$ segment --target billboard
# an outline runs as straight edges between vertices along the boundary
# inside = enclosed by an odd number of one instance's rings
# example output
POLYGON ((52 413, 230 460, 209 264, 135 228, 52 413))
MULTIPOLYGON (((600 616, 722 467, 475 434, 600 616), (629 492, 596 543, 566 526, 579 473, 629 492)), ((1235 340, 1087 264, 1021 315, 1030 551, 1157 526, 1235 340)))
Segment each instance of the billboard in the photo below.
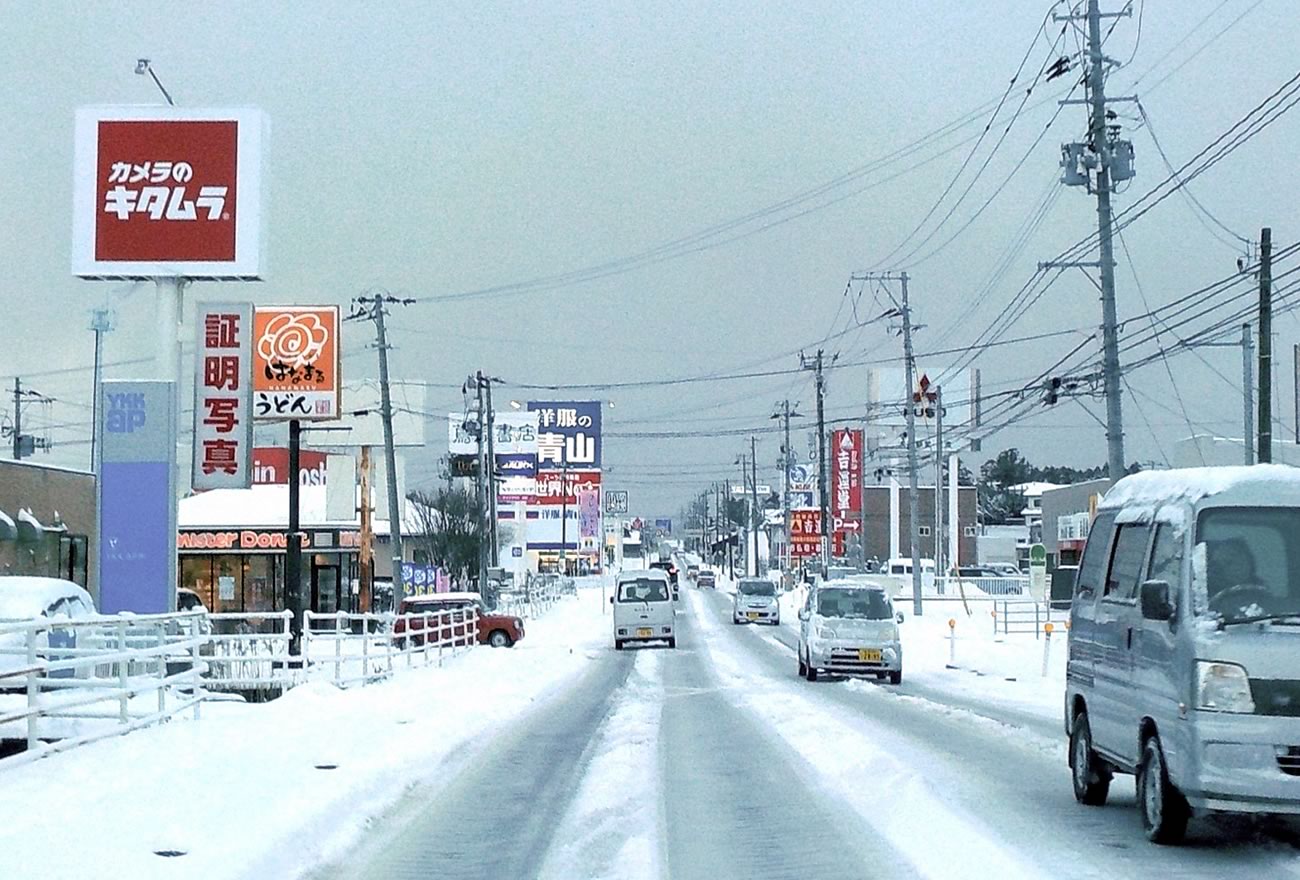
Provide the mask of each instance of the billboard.
POLYGON ((98 494, 100 613, 163 613, 173 610, 177 580, 176 465, 177 414, 175 408, 174 383, 151 381, 104 381, 101 386, 99 405, 101 437, 98 494))
POLYGON ((601 401, 569 402, 549 402, 529 401, 527 411, 537 414, 537 438, 539 465, 544 467, 549 464, 559 468, 599 469, 601 465, 601 401))
MULTIPOLYGON (((537 456, 537 434, 538 414, 530 412, 493 412, 493 448, 496 455, 523 454, 537 456)), ((472 455, 478 453, 477 416, 473 413, 468 414, 453 412, 448 414, 448 448, 451 455, 472 455)))
MULTIPOLYGON (((252 485, 287 485, 289 478, 289 460, 288 449, 284 447, 254 447, 252 451, 252 485)), ((298 483, 302 486, 327 485, 328 457, 326 453, 314 450, 300 449, 298 483)))
POLYGON ((831 495, 829 508, 832 518, 832 551, 834 556, 843 556, 845 552, 845 537, 848 532, 856 532, 861 529, 862 509, 862 471, 864 440, 863 431, 859 429, 837 429, 832 432, 830 449, 831 463, 831 495))
POLYGON ((508 453, 495 455, 496 467, 498 474, 498 501, 504 503, 519 503, 531 500, 536 494, 537 458, 535 453, 531 454, 508 453))
POLYGON ((598 487, 588 487, 578 489, 579 509, 580 538, 584 540, 580 549, 595 549, 596 539, 600 532, 600 491, 598 487))
POLYGON ((820 510, 814 509, 796 509, 790 511, 790 550, 792 558, 813 558, 819 556, 821 536, 820 534, 821 522, 820 510))
POLYGON ((261 276, 261 166, 266 123, 261 111, 250 108, 100 107, 79 108, 75 119, 72 273, 84 278, 135 278, 175 277, 254 280, 261 276))
MULTIPOLYGON (((930 393, 938 386, 942 388, 944 430, 971 427, 978 423, 979 370, 969 368, 957 370, 934 364, 918 364, 913 384, 919 385, 923 377, 928 381, 930 393)), ((905 367, 883 367, 868 369, 867 402, 871 423, 900 430, 906 425, 906 403, 919 389, 915 387, 908 390, 905 367)), ((917 415, 923 426, 926 421, 926 409, 918 404, 917 415)), ((887 436, 884 445, 902 441, 887 436)))
POLYGON ((601 484, 601 473, 594 471, 581 471, 539 470, 536 481, 536 496, 531 503, 538 505, 559 505, 566 504, 574 507, 578 502, 577 492, 587 489, 599 489, 601 484))
POLYGON ((192 487, 197 490, 224 488, 247 488, 252 484, 253 424, 252 386, 250 380, 253 325, 252 303, 201 303, 196 305, 196 322, 192 473, 192 487))
POLYGON ((629 507, 629 493, 625 490, 612 490, 605 493, 605 504, 604 509, 607 514, 615 515, 628 513, 629 507))
POLYGON ((340 322, 339 308, 335 306, 258 306, 254 313, 253 376, 255 418, 260 421, 332 420, 339 418, 341 397, 341 354, 338 335, 340 322))

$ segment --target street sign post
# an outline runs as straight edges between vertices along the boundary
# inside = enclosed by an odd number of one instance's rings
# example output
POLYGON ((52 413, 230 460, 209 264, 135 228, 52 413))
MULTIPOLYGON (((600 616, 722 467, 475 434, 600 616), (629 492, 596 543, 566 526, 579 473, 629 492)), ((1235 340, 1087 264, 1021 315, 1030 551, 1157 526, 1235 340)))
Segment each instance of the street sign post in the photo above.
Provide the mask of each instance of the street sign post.
POLYGON ((1047 570, 1046 549, 1042 543, 1031 544, 1029 558, 1030 590, 1036 601, 1042 602, 1046 600, 1047 570))

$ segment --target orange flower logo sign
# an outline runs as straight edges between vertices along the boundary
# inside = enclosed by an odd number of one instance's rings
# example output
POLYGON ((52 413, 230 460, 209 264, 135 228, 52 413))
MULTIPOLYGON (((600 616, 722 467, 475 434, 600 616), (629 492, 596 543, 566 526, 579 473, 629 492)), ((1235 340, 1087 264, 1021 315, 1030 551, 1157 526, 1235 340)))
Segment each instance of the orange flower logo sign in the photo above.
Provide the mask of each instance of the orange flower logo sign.
POLYGON ((257 307, 254 317, 255 349, 253 379, 255 417, 263 421, 335 419, 339 417, 339 399, 340 393, 338 332, 339 311, 337 306, 319 307, 284 306, 280 307, 257 307))
POLYGON ((280 313, 271 319, 263 330, 257 342, 258 354, 267 364, 282 363, 293 370, 313 365, 319 360, 330 337, 330 333, 316 313, 297 314, 280 313))

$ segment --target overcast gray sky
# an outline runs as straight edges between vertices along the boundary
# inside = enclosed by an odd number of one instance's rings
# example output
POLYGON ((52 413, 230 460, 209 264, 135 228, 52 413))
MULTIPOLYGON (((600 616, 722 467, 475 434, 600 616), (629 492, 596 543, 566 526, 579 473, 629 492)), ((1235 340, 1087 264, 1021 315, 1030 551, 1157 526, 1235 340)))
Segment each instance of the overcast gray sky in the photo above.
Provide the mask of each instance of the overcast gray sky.
MULTIPOLYGON (((182 105, 260 106, 272 121, 266 168, 266 281, 252 286, 201 284, 200 296, 247 296, 262 302, 342 302, 375 284, 419 298, 457 294, 605 264, 770 206, 873 162, 1000 96, 1028 50, 1027 84, 1060 33, 1047 2, 633 3, 86 3, 7 1, 0 8, 7 62, 0 71, 4 104, 0 290, 8 307, 0 349, 0 373, 60 399, 48 414, 61 447, 42 461, 85 465, 91 391, 88 310, 110 298, 120 320, 105 349, 109 363, 151 356, 152 288, 77 281, 69 272, 73 112, 82 104, 158 102, 152 83, 131 71, 146 56, 182 105)), ((988 113, 925 150, 801 204, 626 272, 519 295, 422 303, 393 314, 397 376, 433 383, 431 410, 460 406, 459 381, 476 368, 518 384, 604 383, 798 367, 795 351, 822 341, 845 362, 897 356, 901 343, 883 324, 846 331, 849 274, 878 263, 917 225, 964 160, 988 113)), ((1094 202, 1080 189, 1065 189, 973 314, 962 315, 1058 175, 1059 145, 1084 133, 1083 108, 1066 108, 1032 151, 1074 74, 1037 89, 966 200, 915 258, 948 239, 994 194, 998 197, 952 244, 928 260, 885 263, 911 271, 918 351, 970 345, 1044 260, 1095 228, 1094 202)), ((1111 94, 1139 94, 1170 160, 1180 166, 1296 72, 1297 21, 1284 0, 1134 0, 1135 16, 1118 22, 1106 52, 1125 65, 1110 75, 1111 94)), ((736 431, 767 425, 775 401, 788 397, 812 414, 811 376, 799 373, 742 380, 574 393, 614 401, 606 417, 607 486, 630 488, 637 513, 674 513, 697 486, 731 473, 745 436, 627 437, 619 434, 736 431)), ((1236 255, 1175 195, 1124 234, 1134 265, 1118 250, 1118 313, 1130 316, 1152 308, 1233 271, 1236 255)), ((1300 115, 1287 115, 1199 178, 1191 189, 1226 227, 1253 240, 1269 224, 1279 247, 1295 240, 1297 206, 1294 159, 1300 115)), ((1015 444, 1036 461, 1092 466, 1105 460, 1104 432, 1078 403, 1065 403, 986 440, 984 455, 1015 444)), ((1239 437, 1239 352, 1213 348, 1170 361, 1192 423, 1239 437)), ((1129 376, 1128 459, 1161 459, 1188 427, 1159 363, 1129 376)), ((1096 326, 1100 312, 1095 287, 1079 271, 1062 277, 1006 336, 1096 326)), ((1085 338, 1088 332, 992 349, 979 357, 986 392, 1023 384, 1085 338)), ((1167 176, 1133 105, 1116 105, 1137 151, 1138 176, 1116 202, 1119 209, 1167 176)), ((826 406, 836 419, 863 411, 865 366, 834 369, 826 406)), ((1300 339, 1300 321, 1278 318, 1280 419, 1292 424, 1290 345, 1300 339)), ((362 325, 348 327, 346 372, 355 378, 375 371, 362 325)), ((953 194, 959 194, 1021 102, 1017 88, 953 194)), ((760 480, 775 482, 776 438, 759 435, 760 480)), ((564 396, 505 387, 503 398, 564 396)), ((869 288, 857 304, 860 318, 873 310, 869 288)), ((107 374, 129 379, 140 366, 122 365, 107 374)))

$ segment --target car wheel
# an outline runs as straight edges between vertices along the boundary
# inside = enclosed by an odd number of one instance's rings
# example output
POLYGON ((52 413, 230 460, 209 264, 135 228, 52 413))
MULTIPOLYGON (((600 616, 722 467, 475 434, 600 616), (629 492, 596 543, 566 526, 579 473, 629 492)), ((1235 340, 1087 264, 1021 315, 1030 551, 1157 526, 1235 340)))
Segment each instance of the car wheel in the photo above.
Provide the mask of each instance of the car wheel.
POLYGON ((807 667, 803 659, 803 656, 801 652, 797 652, 798 666, 798 676, 802 678, 806 676, 807 671, 807 667))
POLYGON ((1158 736, 1151 736, 1144 745, 1137 778, 1138 806, 1146 836, 1152 842, 1164 845, 1178 844, 1182 841, 1190 815, 1190 809, 1185 799, 1169 780, 1158 736))
POLYGON ((902 683, 902 670, 888 672, 888 679, 891 684, 898 685, 902 683))
POLYGON ((614 644, 615 649, 619 651, 624 650, 624 642, 618 639, 615 639, 614 644))
POLYGON ((816 682, 818 679, 818 670, 809 662, 807 666, 807 672, 806 677, 809 682, 816 682))
POLYGON ((671 649, 675 649, 677 645, 676 641, 675 636, 668 639, 668 647, 671 649))
POLYGON ((511 647, 512 641, 507 633, 502 630, 495 630, 489 635, 488 644, 492 647, 496 648, 505 647, 511 647))
POLYGON ((1090 806, 1103 806, 1106 802, 1112 777, 1110 769, 1093 750, 1089 723, 1086 711, 1076 718, 1070 738, 1070 763, 1073 791, 1078 802, 1090 806))

